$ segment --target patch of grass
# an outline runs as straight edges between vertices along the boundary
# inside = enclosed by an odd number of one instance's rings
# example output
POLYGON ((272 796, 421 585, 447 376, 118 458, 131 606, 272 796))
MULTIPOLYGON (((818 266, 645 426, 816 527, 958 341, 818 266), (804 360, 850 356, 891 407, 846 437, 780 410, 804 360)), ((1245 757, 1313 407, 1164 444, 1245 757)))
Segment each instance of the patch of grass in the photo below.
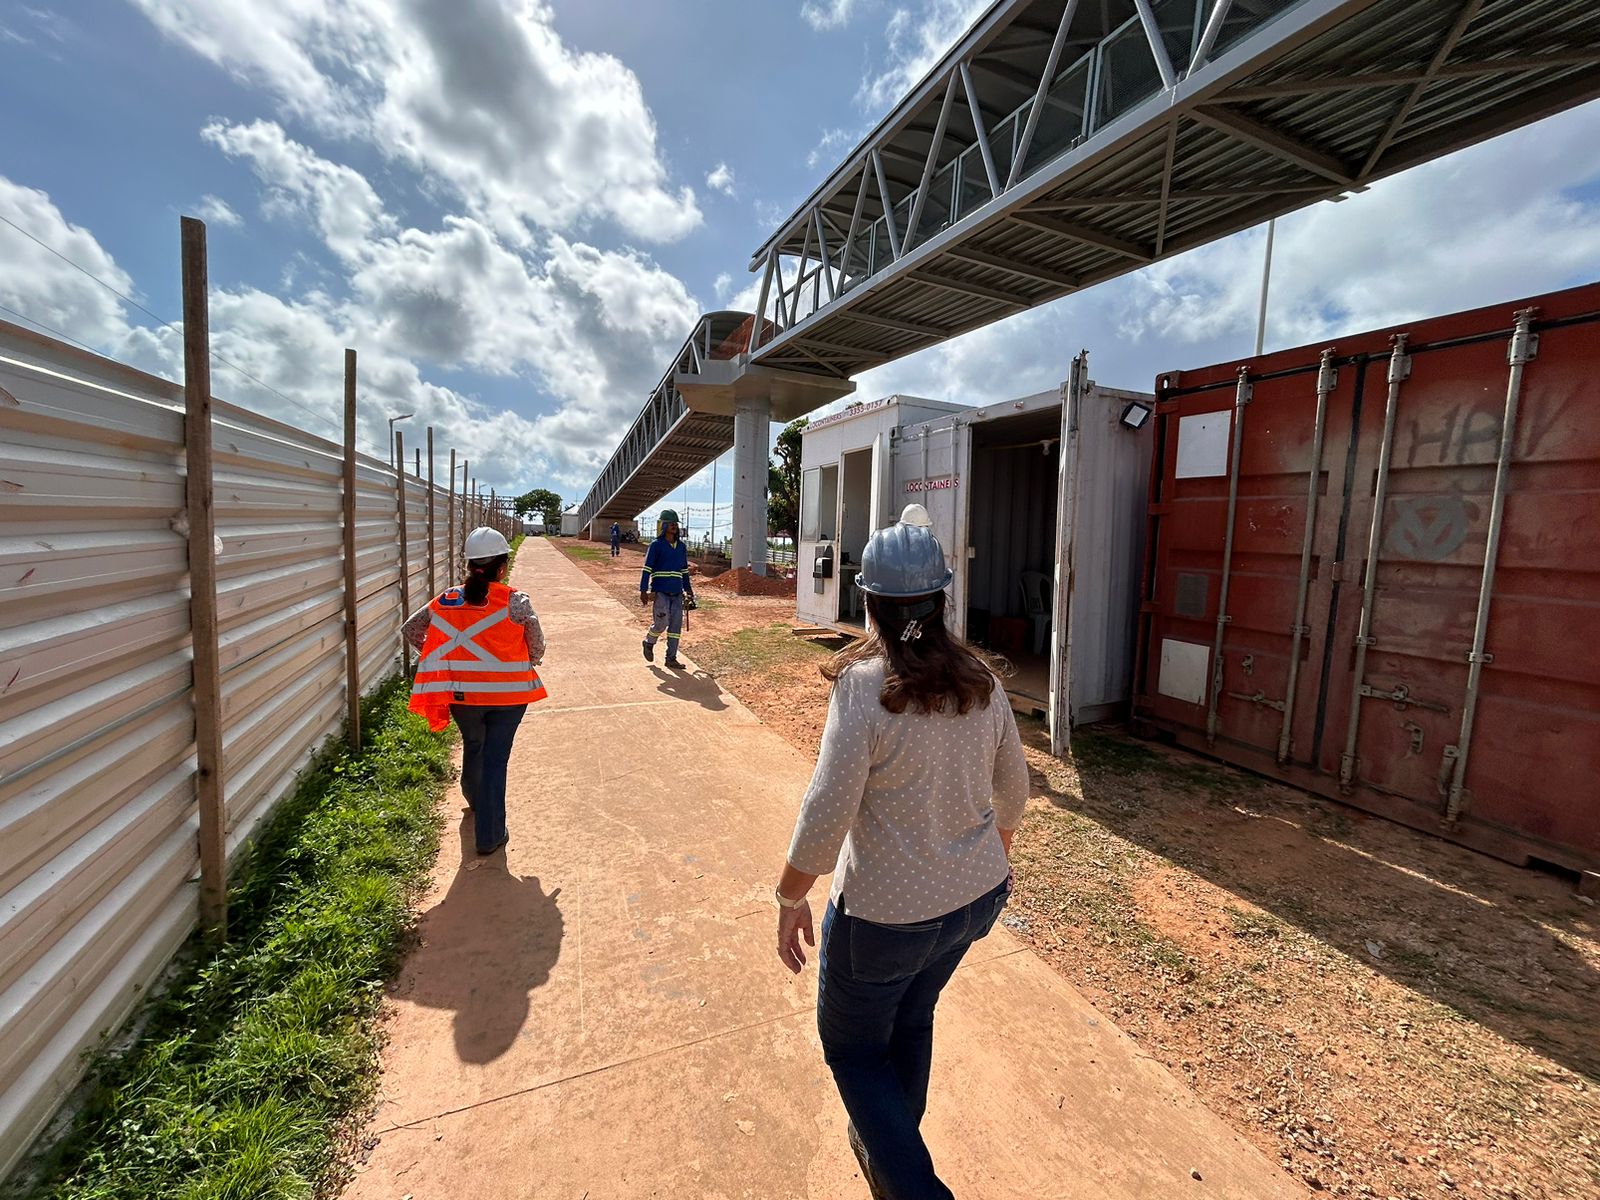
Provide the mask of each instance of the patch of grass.
POLYGON ((584 561, 599 561, 609 558, 609 550, 563 539, 557 543, 559 548, 570 557, 584 561))
POLYGON ((510 552, 507 569, 507 578, 514 565, 518 551, 525 540, 526 535, 517 535, 510 540, 509 544, 510 548, 510 552))
POLYGON ((1234 934, 1243 940, 1252 941, 1276 941, 1283 937, 1287 927, 1281 919, 1264 912, 1254 912, 1229 905, 1225 910, 1234 934))
POLYGON ((714 675, 740 674, 763 674, 792 663, 820 663, 830 656, 830 651, 794 634, 790 625, 783 623, 773 623, 767 626, 741 629, 726 638, 696 648, 696 659, 714 675))
POLYGON ((1074 732, 1072 739, 1072 759, 1084 772, 1121 776, 1152 773, 1190 789, 1225 794, 1259 790, 1263 786, 1260 779, 1219 764, 1201 759, 1166 755, 1123 735, 1088 729, 1074 732))
POLYGON ((449 766, 450 739, 407 711, 407 682, 396 678, 363 703, 364 752, 352 757, 341 741, 322 756, 275 814, 230 888, 230 941, 218 950, 192 940, 174 982, 146 1011, 142 1032, 127 1049, 102 1062, 77 1124, 42 1165, 33 1196, 64 1200, 175 1198, 179 1200, 299 1200, 336 1190, 341 1133, 371 1095, 376 1081, 376 1014, 383 984, 400 962, 412 901, 438 851, 435 799, 449 766))

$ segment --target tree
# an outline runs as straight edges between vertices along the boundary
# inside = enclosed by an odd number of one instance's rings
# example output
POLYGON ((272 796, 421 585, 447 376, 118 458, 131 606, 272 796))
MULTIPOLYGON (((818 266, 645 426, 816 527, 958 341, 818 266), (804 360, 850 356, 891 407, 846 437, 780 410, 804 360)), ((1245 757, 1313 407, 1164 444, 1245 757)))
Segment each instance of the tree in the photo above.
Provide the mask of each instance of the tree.
POLYGON ((547 529, 560 529, 563 500, 560 495, 543 488, 533 490, 515 499, 514 508, 518 517, 526 519, 530 516, 538 516, 547 529))
POLYGON ((768 532, 774 535, 786 535, 797 542, 798 536, 801 484, 801 436, 809 422, 807 417, 801 417, 785 426, 776 440, 777 461, 769 460, 768 532))

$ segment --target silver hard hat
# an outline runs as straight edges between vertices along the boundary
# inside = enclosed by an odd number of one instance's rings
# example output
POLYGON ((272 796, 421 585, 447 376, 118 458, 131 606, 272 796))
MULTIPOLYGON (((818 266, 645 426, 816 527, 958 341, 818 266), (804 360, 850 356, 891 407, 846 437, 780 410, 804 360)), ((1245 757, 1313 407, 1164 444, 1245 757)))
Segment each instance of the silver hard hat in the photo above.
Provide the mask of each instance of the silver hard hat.
POLYGON ((953 571, 947 566, 942 548, 931 527, 903 521, 873 533, 863 552, 861 568, 855 583, 865 593, 890 598, 909 598, 932 595, 948 587, 953 578, 953 571))

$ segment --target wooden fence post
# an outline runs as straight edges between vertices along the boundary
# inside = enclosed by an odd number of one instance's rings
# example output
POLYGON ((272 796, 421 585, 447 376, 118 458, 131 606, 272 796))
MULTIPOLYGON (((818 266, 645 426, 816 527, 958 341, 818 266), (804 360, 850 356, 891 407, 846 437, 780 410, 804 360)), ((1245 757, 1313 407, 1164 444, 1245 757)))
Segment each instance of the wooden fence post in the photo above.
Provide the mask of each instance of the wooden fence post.
POLYGON ((200 869, 199 915, 202 926, 217 941, 227 938, 226 848, 226 814, 223 781, 221 703, 213 493, 207 241, 205 223, 185 216, 181 221, 185 410, 185 454, 188 549, 200 869))
MULTIPOLYGON (((403 432, 395 430, 396 472, 400 555, 400 622, 404 621, 410 614, 408 536, 406 484, 404 472, 403 432)), ((410 670, 410 648, 401 638, 401 659, 403 669, 410 670)))
POLYGON ((359 752, 361 748, 360 676, 358 620, 356 526, 356 410, 357 352, 353 349, 345 349, 344 409, 343 510, 344 594, 347 708, 347 736, 351 752, 359 752))
POLYGON ((504 535, 504 530, 501 525, 497 506, 495 500, 495 492, 491 490, 490 510, 491 516, 491 523, 496 529, 504 535))
POLYGON ((448 565, 447 574, 451 586, 455 586, 458 579, 458 573, 456 565, 456 497, 454 487, 456 471, 456 448, 451 449, 451 470, 447 490, 447 538, 446 561, 448 565))
POLYGON ((430 600, 437 595, 435 562, 436 552, 436 527, 433 429, 430 425, 427 430, 428 464, 427 520, 428 524, 427 543, 427 557, 428 591, 430 600))

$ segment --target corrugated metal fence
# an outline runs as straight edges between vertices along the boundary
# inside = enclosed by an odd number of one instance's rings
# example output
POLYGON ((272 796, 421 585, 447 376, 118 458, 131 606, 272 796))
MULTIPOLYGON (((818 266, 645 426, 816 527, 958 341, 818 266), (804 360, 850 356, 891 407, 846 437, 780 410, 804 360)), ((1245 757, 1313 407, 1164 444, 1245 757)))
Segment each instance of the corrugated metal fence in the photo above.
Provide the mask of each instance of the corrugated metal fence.
MULTIPOLYGON (((184 398, 182 387, 0 322, 0 829, 0 1177, 11 1167, 81 1074, 85 1050, 122 1021, 197 922, 198 828, 185 501, 184 398)), ((231 861, 320 747, 343 728, 346 706, 342 446, 220 401, 213 405, 213 464, 227 853, 231 861)), ((451 506, 456 534, 490 518, 443 483, 434 492, 432 538, 428 482, 404 475, 407 577, 402 595, 399 486, 390 464, 359 454, 356 466, 357 637, 361 687, 370 691, 398 666, 400 621, 448 576, 451 506)))

